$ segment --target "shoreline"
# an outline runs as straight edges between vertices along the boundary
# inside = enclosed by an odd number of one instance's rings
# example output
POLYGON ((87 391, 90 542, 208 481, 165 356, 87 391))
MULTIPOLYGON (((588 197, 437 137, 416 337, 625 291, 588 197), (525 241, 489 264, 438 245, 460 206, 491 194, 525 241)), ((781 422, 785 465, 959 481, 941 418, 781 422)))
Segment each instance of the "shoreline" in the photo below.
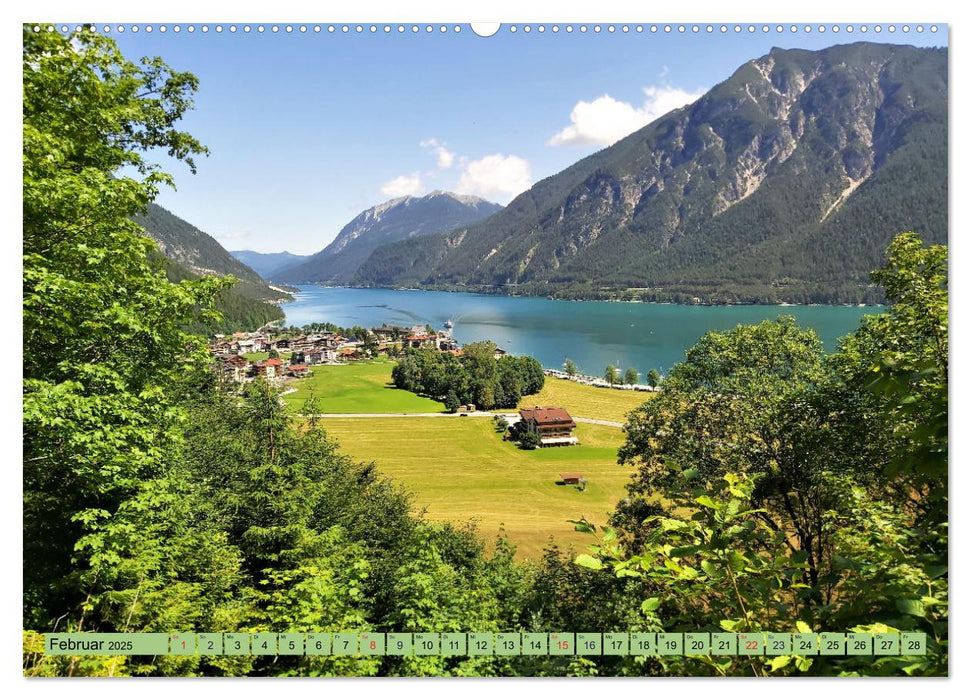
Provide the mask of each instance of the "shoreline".
MULTIPOLYGON (((844 302, 838 303, 759 302, 706 302, 688 303, 672 301, 649 301, 637 299, 601 299, 559 298, 546 295, 514 294, 457 289, 443 289, 408 287, 360 286, 344 285, 330 285, 315 283, 300 283, 305 287, 309 286, 324 289, 345 289, 362 291, 367 290, 403 292, 444 293, 466 294, 471 296, 534 299, 544 299, 561 302, 600 302, 622 304, 636 304, 677 306, 686 308, 697 307, 711 308, 716 307, 772 307, 785 308, 789 307, 806 308, 862 308, 883 309, 887 304, 859 303, 844 302)), ((295 298, 280 305, 296 302, 295 298)))

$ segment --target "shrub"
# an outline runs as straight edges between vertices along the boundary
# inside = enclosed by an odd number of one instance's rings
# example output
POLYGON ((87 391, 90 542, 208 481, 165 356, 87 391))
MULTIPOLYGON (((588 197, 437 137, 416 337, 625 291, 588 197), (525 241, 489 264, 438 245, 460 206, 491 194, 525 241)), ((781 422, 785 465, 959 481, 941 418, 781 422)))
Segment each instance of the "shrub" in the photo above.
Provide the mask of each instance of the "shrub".
POLYGON ((540 438, 536 433, 523 430, 519 437, 519 445, 521 449, 530 450, 535 449, 540 446, 540 438))

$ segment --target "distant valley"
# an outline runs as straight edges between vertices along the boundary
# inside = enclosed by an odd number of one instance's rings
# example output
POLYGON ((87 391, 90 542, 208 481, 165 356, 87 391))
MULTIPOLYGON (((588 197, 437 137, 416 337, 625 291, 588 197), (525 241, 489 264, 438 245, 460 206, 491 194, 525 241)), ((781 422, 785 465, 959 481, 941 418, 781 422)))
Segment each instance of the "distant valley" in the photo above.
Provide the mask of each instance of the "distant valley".
POLYGON ((265 279, 271 279, 276 272, 295 266, 307 260, 311 256, 293 254, 286 251, 279 253, 264 253, 248 250, 229 251, 232 256, 255 271, 265 279))

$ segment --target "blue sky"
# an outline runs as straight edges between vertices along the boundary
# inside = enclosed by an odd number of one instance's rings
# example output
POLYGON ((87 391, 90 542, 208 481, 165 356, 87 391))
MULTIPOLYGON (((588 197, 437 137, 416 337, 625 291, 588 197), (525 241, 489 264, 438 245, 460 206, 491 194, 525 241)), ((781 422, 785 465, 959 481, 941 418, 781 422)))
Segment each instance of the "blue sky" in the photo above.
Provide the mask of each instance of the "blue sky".
POLYGON ((165 163, 176 178, 178 191, 163 191, 157 202, 211 234, 227 248, 311 253, 321 249, 361 210, 396 196, 440 189, 476 194, 503 204, 538 180, 548 177, 675 107, 688 102, 727 77, 744 62, 764 54, 773 46, 814 49, 861 39, 929 46, 947 44, 946 29, 889 33, 832 31, 777 30, 733 31, 707 33, 701 24, 699 33, 643 29, 594 33, 592 23, 585 32, 549 29, 510 32, 507 24, 493 37, 478 37, 464 24, 460 33, 419 30, 369 33, 328 31, 299 33, 249 32, 201 32, 197 23, 195 32, 111 33, 129 58, 160 54, 174 69, 191 71, 201 79, 195 108, 181 124, 212 150, 193 176, 183 165, 165 163))

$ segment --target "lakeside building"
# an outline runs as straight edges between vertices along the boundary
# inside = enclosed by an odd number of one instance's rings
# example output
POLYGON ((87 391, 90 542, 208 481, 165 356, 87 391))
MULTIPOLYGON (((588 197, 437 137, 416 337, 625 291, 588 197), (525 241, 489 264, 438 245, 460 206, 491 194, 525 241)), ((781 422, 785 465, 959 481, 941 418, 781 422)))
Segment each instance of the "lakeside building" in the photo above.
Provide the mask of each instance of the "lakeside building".
POLYGON ((436 342, 437 350, 444 352, 449 352, 456 351, 460 348, 458 342, 446 331, 439 331, 437 335, 436 342))
POLYGON ((385 324, 379 327, 372 328, 371 332, 377 337, 379 341, 395 341, 412 334, 412 329, 399 326, 385 324))
POLYGON ((537 406, 531 409, 521 409, 519 413, 523 429, 536 434, 539 438, 541 446, 577 445, 580 441, 572 434, 577 424, 565 409, 557 407, 543 407, 537 406))
POLYGON ((422 332, 424 333, 408 335, 405 339, 407 346, 416 349, 426 346, 436 346, 438 338, 437 334, 430 334, 422 332))

